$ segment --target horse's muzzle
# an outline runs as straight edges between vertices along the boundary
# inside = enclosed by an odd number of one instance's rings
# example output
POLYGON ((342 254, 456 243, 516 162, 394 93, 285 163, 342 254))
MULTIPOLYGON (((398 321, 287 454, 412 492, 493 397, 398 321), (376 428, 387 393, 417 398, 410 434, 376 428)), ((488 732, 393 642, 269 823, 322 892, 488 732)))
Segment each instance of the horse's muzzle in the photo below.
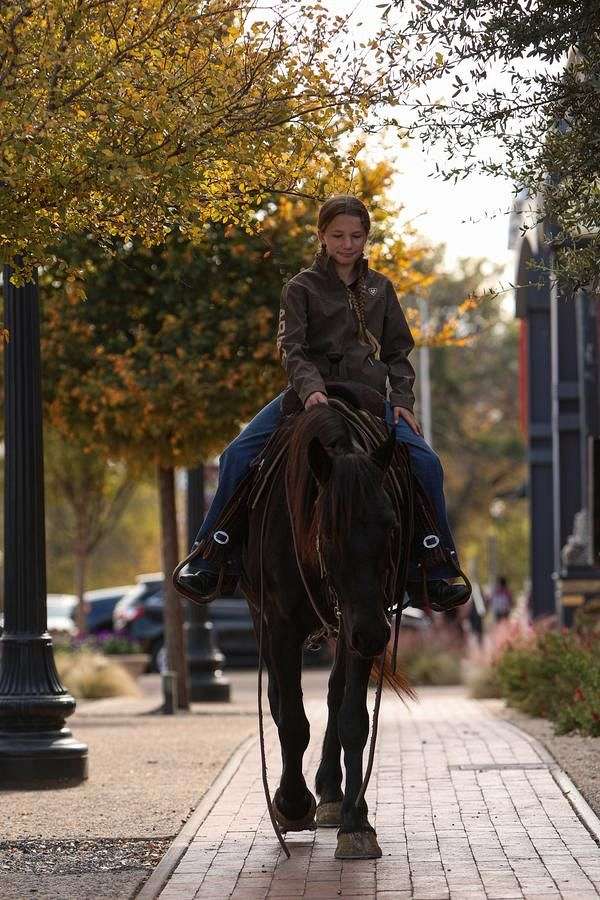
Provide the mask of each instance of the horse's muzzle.
POLYGON ((375 623, 372 622, 367 625, 355 625, 352 629, 350 635, 350 648, 353 652, 366 659, 372 659, 381 654, 385 649, 390 639, 391 631, 389 624, 387 622, 375 623))

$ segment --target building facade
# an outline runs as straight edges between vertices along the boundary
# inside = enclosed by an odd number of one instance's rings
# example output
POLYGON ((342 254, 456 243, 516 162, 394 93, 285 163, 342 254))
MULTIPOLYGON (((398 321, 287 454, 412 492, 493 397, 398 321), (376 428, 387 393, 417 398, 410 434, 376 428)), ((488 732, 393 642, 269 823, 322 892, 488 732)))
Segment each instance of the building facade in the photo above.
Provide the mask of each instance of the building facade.
POLYGON ((521 321, 521 390, 522 418, 528 447, 528 488, 531 528, 531 607, 534 617, 557 613, 562 624, 571 625, 575 608, 600 594, 600 450, 599 320, 597 299, 582 289, 567 297, 553 277, 554 253, 551 228, 540 218, 535 201, 524 194, 517 198, 511 222, 510 246, 516 251, 516 315, 521 321))

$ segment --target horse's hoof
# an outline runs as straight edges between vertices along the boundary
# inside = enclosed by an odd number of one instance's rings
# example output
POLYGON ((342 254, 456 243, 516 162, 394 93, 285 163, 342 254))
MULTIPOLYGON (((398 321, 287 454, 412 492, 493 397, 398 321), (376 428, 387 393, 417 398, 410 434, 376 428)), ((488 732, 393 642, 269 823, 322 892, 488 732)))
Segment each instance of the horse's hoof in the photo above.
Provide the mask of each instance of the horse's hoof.
POLYGON ((374 859, 382 857, 382 852, 377 840, 375 831, 367 831, 343 833, 338 835, 337 847, 334 855, 336 859, 374 859))
POLYGON ((342 801, 332 801, 330 802, 320 802, 316 809, 316 823, 317 827, 330 828, 340 828, 342 817, 342 801))
POLYGON ((316 801, 314 796, 310 793, 311 800, 308 812, 301 819, 295 820, 288 819, 277 806, 276 797, 273 800, 273 809, 277 823, 283 833, 292 832, 297 832, 305 830, 316 830, 315 816, 316 808, 316 801))

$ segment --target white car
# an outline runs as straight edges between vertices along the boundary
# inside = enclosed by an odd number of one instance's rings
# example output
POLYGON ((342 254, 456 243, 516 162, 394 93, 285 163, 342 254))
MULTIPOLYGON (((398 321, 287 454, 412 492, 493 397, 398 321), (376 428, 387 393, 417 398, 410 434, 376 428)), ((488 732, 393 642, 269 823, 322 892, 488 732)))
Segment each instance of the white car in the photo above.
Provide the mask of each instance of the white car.
POLYGON ((77 629, 74 619, 74 614, 77 603, 77 596, 69 594, 47 594, 47 603, 48 631, 53 635, 73 636, 77 633, 77 629))

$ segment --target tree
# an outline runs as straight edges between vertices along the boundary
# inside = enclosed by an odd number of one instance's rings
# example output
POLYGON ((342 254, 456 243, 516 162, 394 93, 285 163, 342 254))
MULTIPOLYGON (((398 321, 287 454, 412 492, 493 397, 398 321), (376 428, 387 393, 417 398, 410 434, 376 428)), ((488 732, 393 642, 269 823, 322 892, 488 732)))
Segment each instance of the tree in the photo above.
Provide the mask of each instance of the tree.
MULTIPOLYGON (((46 409, 51 423, 67 436, 85 440, 87 449, 102 458, 124 459, 133 475, 154 468, 159 489, 163 567, 165 574, 165 627, 169 667, 178 672, 180 705, 187 706, 185 654, 180 601, 168 577, 179 560, 174 495, 174 467, 195 465, 204 457, 213 455, 282 381, 272 351, 270 319, 273 315, 256 290, 251 292, 245 260, 233 278, 219 271, 223 261, 216 253, 204 252, 175 236, 164 247, 148 250, 136 242, 121 246, 110 256, 84 239, 60 250, 72 265, 86 269, 87 300, 82 303, 59 272, 49 272, 42 279, 49 294, 44 331, 46 409)), ((214 226, 223 239, 223 225, 214 226)))
POLYGON ((196 239, 206 221, 250 222, 265 193, 302 191, 308 195, 320 195, 320 157, 328 158, 343 185, 356 145, 337 140, 368 119, 371 107, 389 97, 388 74, 393 65, 383 41, 358 46, 352 42, 347 20, 329 15, 320 5, 287 0, 264 6, 256 0, 109 0, 38 0, 26 5, 18 0, 4 2, 0 24, 0 253, 7 262, 22 264, 30 275, 32 265, 44 261, 59 235, 88 233, 98 241, 137 236, 148 246, 161 243, 174 225, 196 239))
POLYGON ((69 546, 74 564, 73 569, 75 592, 78 598, 77 623, 80 632, 86 632, 85 594, 87 569, 90 558, 107 534, 116 526, 135 490, 136 485, 123 464, 111 462, 71 441, 67 442, 55 432, 47 430, 45 444, 45 469, 49 500, 53 507, 53 515, 60 518, 61 539, 69 546))
POLYGON ((449 155, 444 177, 462 179, 477 170, 510 178, 517 187, 540 199, 540 211, 557 227, 558 273, 578 285, 596 281, 599 275, 600 211, 598 135, 600 131, 598 73, 600 66, 600 6, 593 0, 578 2, 491 0, 475 3, 464 0, 430 0, 424 3, 404 0, 394 0, 387 5, 388 37, 396 35, 403 76, 397 87, 397 100, 415 113, 403 126, 426 142, 439 140, 449 155), (401 14, 393 21, 394 10, 401 14))

